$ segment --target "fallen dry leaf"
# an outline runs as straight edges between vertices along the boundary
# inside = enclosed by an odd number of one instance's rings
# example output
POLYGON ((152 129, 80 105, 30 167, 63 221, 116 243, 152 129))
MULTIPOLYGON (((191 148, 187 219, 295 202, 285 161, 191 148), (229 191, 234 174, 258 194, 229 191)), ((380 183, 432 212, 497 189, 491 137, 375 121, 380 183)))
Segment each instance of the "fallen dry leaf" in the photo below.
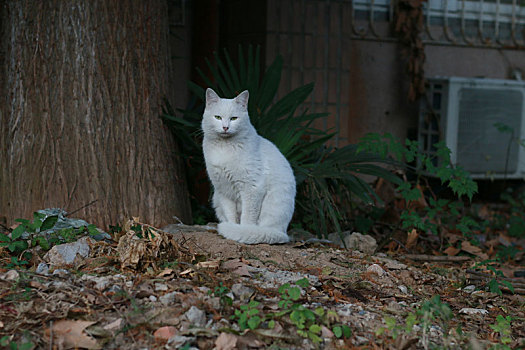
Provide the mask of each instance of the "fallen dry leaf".
POLYGON ((172 326, 165 326, 159 328, 155 331, 153 335, 156 340, 168 340, 172 337, 178 333, 178 329, 172 326))
POLYGON ((220 265, 220 261, 218 260, 214 260, 212 261, 208 261, 200 262, 196 264, 196 267, 201 268, 214 269, 218 269, 220 265))
POLYGON ((488 259, 488 255, 482 251, 479 247, 473 245, 468 241, 463 241, 461 244, 461 250, 477 256, 483 259, 484 260, 488 259))
POLYGON ((56 322, 49 328, 45 330, 45 339, 53 344, 58 344, 59 348, 68 349, 74 348, 97 349, 101 349, 101 348, 96 339, 84 333, 84 330, 91 325, 97 323, 94 321, 72 320, 63 320, 56 322))
POLYGON ((450 246, 444 250, 444 253, 448 255, 449 256, 456 256, 461 250, 452 246, 450 246))
POLYGON ((217 338, 215 342, 215 348, 218 350, 231 350, 236 349, 238 337, 235 335, 230 333, 226 333, 222 332, 217 338))
POLYGON ((412 229, 407 235, 406 248, 409 249, 410 249, 416 245, 419 234, 418 234, 416 229, 412 229))

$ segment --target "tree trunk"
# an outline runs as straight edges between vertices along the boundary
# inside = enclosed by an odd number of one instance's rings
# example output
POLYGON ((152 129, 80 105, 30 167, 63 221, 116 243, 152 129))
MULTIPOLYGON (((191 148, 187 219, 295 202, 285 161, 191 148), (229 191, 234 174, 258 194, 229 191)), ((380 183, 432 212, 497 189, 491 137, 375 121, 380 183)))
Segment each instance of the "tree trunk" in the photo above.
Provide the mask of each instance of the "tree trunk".
POLYGON ((47 0, 43 1, 9 0, 3 2, 1 22, 0 79, 0 216, 5 215, 9 223, 16 217, 30 217, 34 210, 50 207, 59 207, 72 211, 97 200, 74 215, 102 227, 118 223, 125 217, 138 216, 145 222, 159 226, 176 221, 173 216, 185 221, 191 220, 186 184, 180 162, 176 156, 176 142, 159 117, 164 97, 170 99, 171 60, 168 43, 168 10, 166 1, 85 0, 80 1, 47 0))

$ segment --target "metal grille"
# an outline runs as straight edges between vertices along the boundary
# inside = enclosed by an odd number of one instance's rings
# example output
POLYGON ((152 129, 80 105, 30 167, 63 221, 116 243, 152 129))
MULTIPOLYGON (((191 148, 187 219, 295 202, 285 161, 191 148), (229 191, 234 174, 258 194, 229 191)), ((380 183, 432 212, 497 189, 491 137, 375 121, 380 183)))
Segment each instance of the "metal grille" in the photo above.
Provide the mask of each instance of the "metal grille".
POLYGON ((514 173, 518 170, 518 144, 511 138, 516 137, 498 130, 495 124, 500 123, 510 127, 517 133, 521 132, 522 103, 523 97, 521 91, 510 90, 478 89, 464 88, 459 91, 458 135, 457 162, 470 172, 477 174, 482 174, 488 171, 501 174, 514 173))

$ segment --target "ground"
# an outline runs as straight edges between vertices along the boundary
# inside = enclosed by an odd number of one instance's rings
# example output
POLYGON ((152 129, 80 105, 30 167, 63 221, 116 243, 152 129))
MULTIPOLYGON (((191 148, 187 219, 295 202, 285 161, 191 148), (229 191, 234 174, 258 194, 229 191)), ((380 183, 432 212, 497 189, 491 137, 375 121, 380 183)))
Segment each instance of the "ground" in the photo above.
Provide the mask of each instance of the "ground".
POLYGON ((129 230, 110 242, 88 240, 90 251, 88 256, 61 267, 54 266, 48 254, 44 264, 34 261, 28 270, 13 266, 0 269, 0 337, 3 345, 19 348, 158 349, 165 348, 232 349, 283 348, 298 349, 321 348, 406 349, 433 348, 509 349, 525 346, 525 300, 523 294, 524 279, 512 278, 515 294, 510 293, 504 281, 475 266, 478 259, 474 255, 433 261, 434 256, 409 256, 401 252, 368 254, 346 249, 321 241, 300 241, 282 245, 244 245, 221 238, 211 226, 193 226, 173 225, 166 232, 141 224, 141 230, 129 230), (499 292, 488 292, 490 282, 500 286, 499 292))

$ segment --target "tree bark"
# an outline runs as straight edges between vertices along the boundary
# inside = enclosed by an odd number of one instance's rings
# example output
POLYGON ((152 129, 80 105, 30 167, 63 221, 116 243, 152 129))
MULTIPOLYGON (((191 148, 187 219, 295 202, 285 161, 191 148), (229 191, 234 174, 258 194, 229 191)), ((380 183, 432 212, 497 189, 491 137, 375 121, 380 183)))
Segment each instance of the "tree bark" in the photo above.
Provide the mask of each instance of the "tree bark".
POLYGON ((139 216, 142 221, 157 226, 177 221, 172 216, 187 222, 191 216, 186 184, 173 137, 159 118, 164 97, 170 100, 171 60, 168 39, 168 10, 166 1, 88 0, 77 1, 49 0, 43 1, 9 0, 3 2, 0 60, 2 72, 0 79, 0 216, 5 215, 9 223, 18 217, 30 217, 33 211, 49 207, 59 207, 72 211, 97 200, 74 215, 105 228, 131 216, 139 216))

